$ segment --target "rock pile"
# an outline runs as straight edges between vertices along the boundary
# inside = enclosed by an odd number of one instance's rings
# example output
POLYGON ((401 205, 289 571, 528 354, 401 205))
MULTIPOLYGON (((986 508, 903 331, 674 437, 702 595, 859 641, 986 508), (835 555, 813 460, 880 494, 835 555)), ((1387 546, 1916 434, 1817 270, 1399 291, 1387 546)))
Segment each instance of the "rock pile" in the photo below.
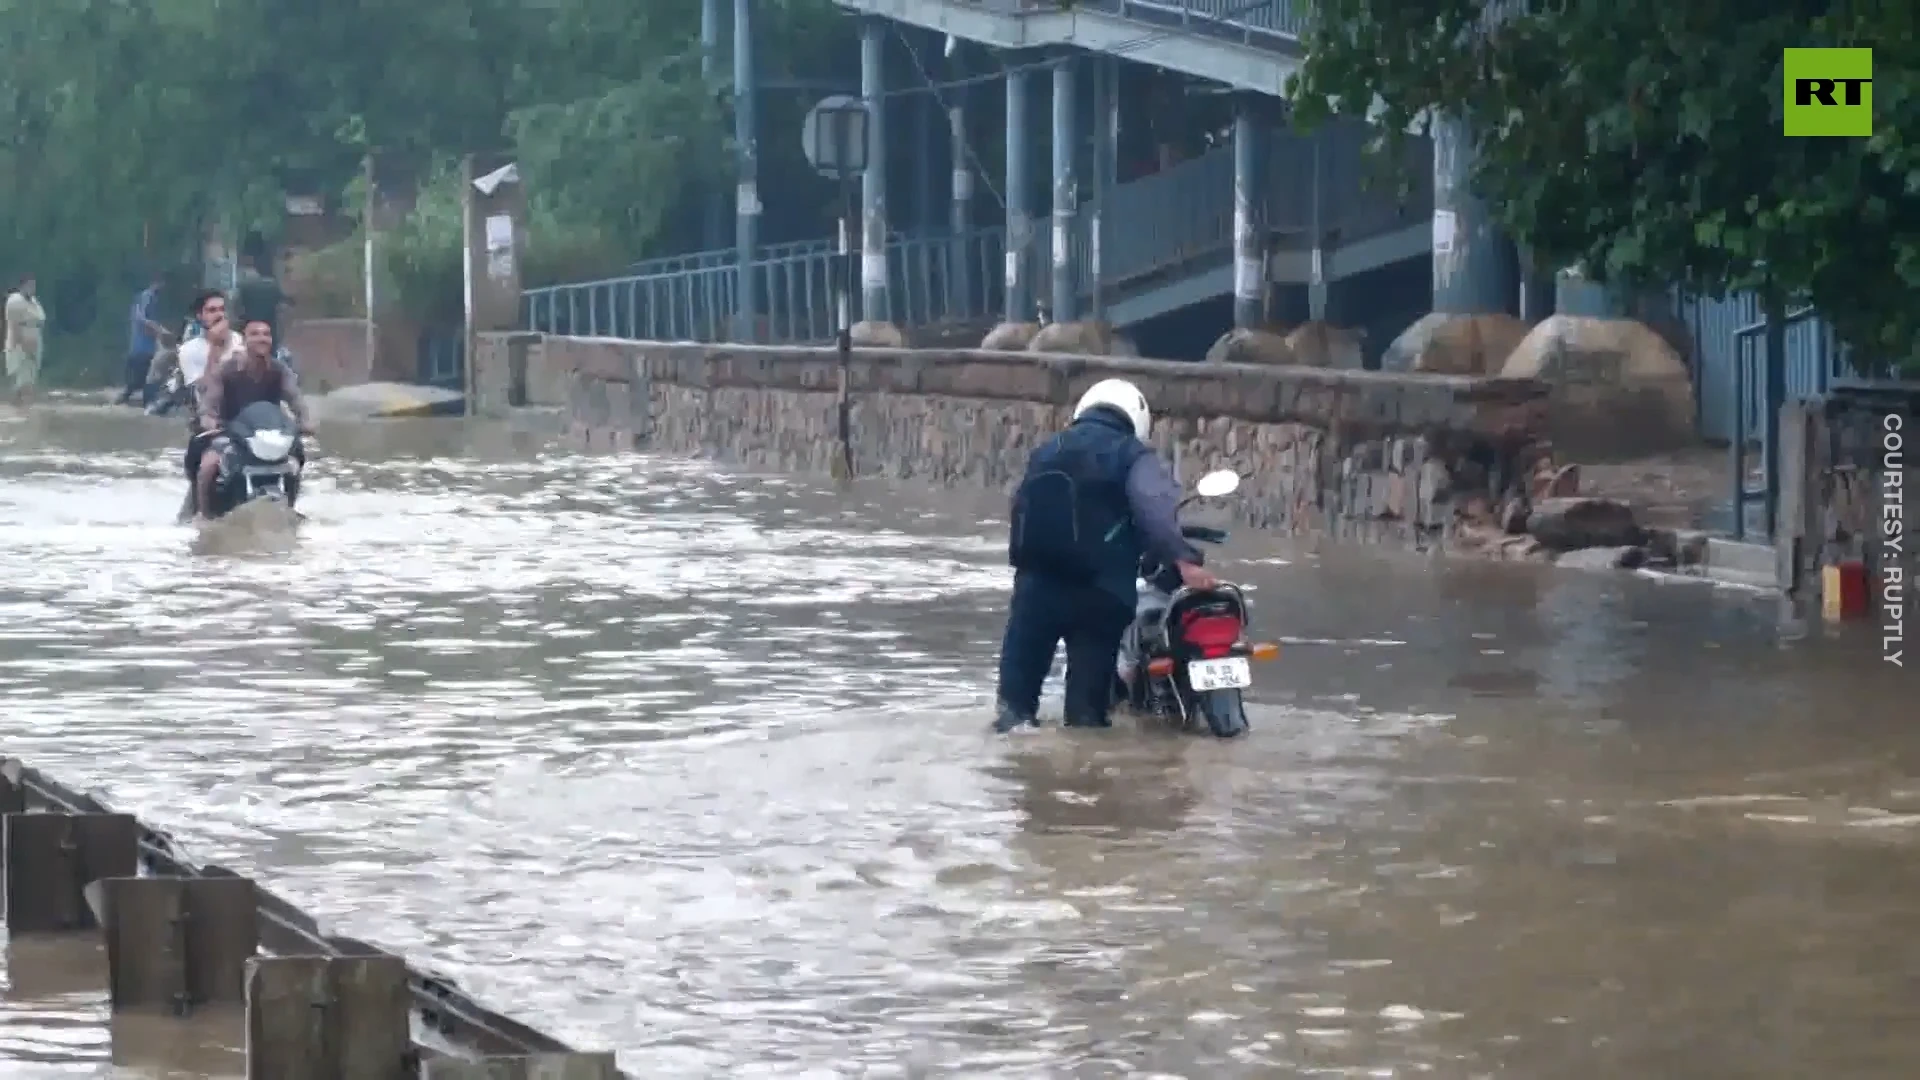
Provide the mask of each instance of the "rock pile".
POLYGON ((1457 544, 1463 549, 1510 561, 1548 562, 1584 568, 1679 568, 1697 565, 1705 559, 1705 533, 1642 526, 1630 505, 1616 499, 1579 494, 1580 468, 1577 464, 1557 465, 1550 448, 1539 443, 1527 457, 1531 459, 1529 480, 1497 506, 1482 497, 1470 496, 1461 504, 1457 544))

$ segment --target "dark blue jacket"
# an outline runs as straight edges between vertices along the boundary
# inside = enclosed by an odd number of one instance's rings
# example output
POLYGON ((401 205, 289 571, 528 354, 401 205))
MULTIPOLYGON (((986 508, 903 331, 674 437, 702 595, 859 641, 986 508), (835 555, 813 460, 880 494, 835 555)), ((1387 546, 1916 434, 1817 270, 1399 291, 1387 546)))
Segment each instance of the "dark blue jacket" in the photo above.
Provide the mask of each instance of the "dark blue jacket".
POLYGON ((1013 501, 1008 562, 1017 569, 1095 586, 1131 608, 1137 599, 1136 579, 1143 541, 1134 520, 1127 486, 1137 460, 1153 452, 1134 435, 1131 423, 1118 410, 1096 407, 1034 451, 1013 501))

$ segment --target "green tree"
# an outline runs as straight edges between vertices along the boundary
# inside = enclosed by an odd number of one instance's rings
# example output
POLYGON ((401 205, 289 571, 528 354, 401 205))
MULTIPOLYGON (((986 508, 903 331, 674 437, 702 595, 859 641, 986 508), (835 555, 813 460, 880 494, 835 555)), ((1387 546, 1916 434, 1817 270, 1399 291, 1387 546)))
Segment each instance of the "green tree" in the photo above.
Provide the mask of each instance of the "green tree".
POLYGON ((1500 221, 1524 244, 1557 263, 1580 262, 1601 281, 1639 287, 1681 284, 1711 296, 1748 288, 1815 305, 1866 357, 1905 367, 1920 361, 1920 136, 1920 5, 1864 0, 1804 0, 1761 6, 1729 0, 1622 0, 1490 5, 1480 0, 1318 0, 1320 19, 1295 88, 1303 121, 1374 109, 1384 132, 1401 133, 1438 109, 1468 120, 1479 151, 1474 183, 1500 221), (1783 137, 1783 47, 1874 47, 1876 134, 1870 139, 1783 137))

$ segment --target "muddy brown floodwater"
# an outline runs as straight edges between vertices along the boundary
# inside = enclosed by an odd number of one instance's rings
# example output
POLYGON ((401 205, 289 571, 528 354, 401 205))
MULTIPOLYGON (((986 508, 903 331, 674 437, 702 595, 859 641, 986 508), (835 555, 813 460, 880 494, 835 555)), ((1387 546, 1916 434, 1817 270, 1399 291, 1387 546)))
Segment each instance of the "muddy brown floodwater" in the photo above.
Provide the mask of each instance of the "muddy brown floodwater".
MULTIPOLYGON (((1846 642, 1778 643, 1773 606, 1749 595, 1614 574, 1296 552, 1241 536, 1221 564, 1254 588, 1262 627, 1288 644, 1259 674, 1251 739, 1226 745, 1141 731, 989 737, 991 674, 1006 587, 997 501, 745 474, 676 460, 523 454, 499 432, 428 423, 330 431, 304 507, 313 515, 291 552, 207 556, 176 527, 175 428, 75 409, 0 418, 0 648, 4 749, 178 830, 196 856, 255 874, 340 926, 444 969, 481 997, 655 1078, 889 1076, 1124 1077, 1910 1077, 1920 1070, 1920 715, 1910 677, 1846 642)), ((153 1031, 108 1036, 97 975, 11 952, 0 1028, 4 1076, 96 1075, 112 1053, 136 1056, 153 1031)), ((231 1056, 230 1034, 173 1037, 231 1056)))

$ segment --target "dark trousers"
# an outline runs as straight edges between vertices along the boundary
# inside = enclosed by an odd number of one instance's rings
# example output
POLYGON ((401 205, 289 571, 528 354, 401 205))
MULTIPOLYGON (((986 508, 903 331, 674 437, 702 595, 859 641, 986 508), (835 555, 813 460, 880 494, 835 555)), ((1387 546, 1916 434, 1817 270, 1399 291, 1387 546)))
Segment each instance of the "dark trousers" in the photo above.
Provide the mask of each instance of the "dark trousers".
POLYGON ((124 363, 123 390, 117 402, 124 404, 131 401, 137 397, 142 399, 143 404, 148 403, 147 376, 153 357, 153 353, 136 351, 130 353, 124 363))
POLYGON ((1043 684, 1058 646, 1064 639, 1067 655, 1064 716, 1069 726, 1107 726, 1120 642, 1134 614, 1133 608, 1111 594, 1093 586, 1021 570, 1016 575, 999 664, 998 693, 1001 729, 1033 721, 1043 684))

